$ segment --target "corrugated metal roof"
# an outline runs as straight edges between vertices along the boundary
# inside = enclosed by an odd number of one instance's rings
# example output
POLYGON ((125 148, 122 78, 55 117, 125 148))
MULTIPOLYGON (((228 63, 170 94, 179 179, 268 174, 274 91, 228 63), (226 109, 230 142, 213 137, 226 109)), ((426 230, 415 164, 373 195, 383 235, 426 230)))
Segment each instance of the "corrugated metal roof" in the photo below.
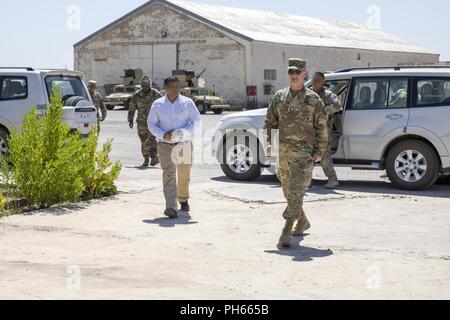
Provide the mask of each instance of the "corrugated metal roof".
POLYGON ((374 30, 354 22, 323 19, 283 13, 203 4, 177 0, 168 0, 176 5, 247 37, 257 41, 299 45, 320 46, 343 48, 357 48, 371 50, 430 53, 434 52, 411 44, 398 37, 387 34, 378 30, 374 30))
POLYGON ((283 13, 204 4, 178 0, 152 0, 122 17, 76 44, 77 46, 136 14, 148 6, 158 2, 174 8, 192 16, 202 21, 247 40, 251 40, 284 44, 331 47, 340 48, 356 48, 370 50, 435 54, 431 51, 411 44, 402 39, 377 30, 370 29, 363 25, 354 22, 323 19, 283 13))

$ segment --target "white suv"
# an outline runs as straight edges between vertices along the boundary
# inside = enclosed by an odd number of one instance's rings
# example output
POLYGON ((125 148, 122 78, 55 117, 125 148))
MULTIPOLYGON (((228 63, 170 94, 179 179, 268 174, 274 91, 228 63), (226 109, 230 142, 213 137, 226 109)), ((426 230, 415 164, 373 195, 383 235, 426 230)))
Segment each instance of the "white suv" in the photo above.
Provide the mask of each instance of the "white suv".
POLYGON ((97 113, 87 89, 82 79, 82 74, 77 72, 65 70, 35 70, 31 68, 0 68, 0 154, 7 154, 7 140, 9 135, 13 129, 20 130, 25 116, 32 107, 37 107, 41 114, 44 114, 46 107, 49 103, 50 94, 55 86, 59 86, 61 89, 64 105, 63 121, 69 125, 72 130, 78 131, 83 135, 87 135, 93 128, 97 121, 97 113))
MULTIPOLYGON (((333 150, 333 161, 338 166, 345 166, 360 169, 386 170, 391 181, 400 188, 410 190, 424 190, 435 184, 440 175, 448 177, 450 173, 450 67, 392 67, 384 68, 350 69, 326 75, 327 86, 339 96, 344 105, 344 110, 335 120, 333 134, 337 138, 333 150)), ((222 169, 227 176, 236 180, 254 180, 261 174, 262 168, 274 166, 275 159, 266 157, 261 139, 252 135, 263 127, 267 109, 261 109, 226 116, 221 120, 213 142, 215 155, 222 165, 222 169), (247 135, 247 140, 237 139, 236 135, 247 135), (253 137, 257 144, 248 143, 253 137), (248 142, 232 143, 239 140, 248 142)))

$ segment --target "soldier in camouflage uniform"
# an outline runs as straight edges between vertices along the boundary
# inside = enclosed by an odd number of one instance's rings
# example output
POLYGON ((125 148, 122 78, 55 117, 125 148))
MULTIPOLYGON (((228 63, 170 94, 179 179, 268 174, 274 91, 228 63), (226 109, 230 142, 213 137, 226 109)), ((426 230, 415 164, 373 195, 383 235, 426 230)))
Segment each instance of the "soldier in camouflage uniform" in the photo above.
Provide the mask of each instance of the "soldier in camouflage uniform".
POLYGON ((93 80, 90 80, 88 84, 88 89, 92 99, 95 107, 97 111, 97 129, 99 133, 100 131, 100 122, 102 122, 106 120, 107 114, 107 110, 104 104, 103 98, 100 93, 96 92, 97 86, 97 82, 93 80))
POLYGON ((328 182, 325 186, 325 188, 330 189, 336 188, 339 184, 337 176, 331 156, 332 149, 333 143, 333 138, 332 134, 333 124, 334 115, 343 110, 342 105, 337 95, 336 95, 330 90, 325 87, 325 76, 322 72, 317 72, 314 76, 312 83, 312 87, 314 91, 318 94, 325 106, 327 110, 328 116, 328 131, 329 139, 327 151, 322 155, 321 165, 325 174, 328 178, 328 182))
POLYGON ((267 154, 272 155, 271 142, 272 130, 279 130, 279 161, 278 176, 282 184, 284 194, 288 202, 288 206, 283 215, 286 221, 278 247, 290 247, 292 240, 292 231, 294 224, 298 219, 296 231, 302 234, 311 227, 303 209, 303 200, 305 193, 311 182, 314 165, 321 160, 321 156, 327 149, 328 140, 327 121, 327 113, 324 105, 318 95, 311 90, 307 89, 304 84, 306 75, 306 61, 299 59, 289 59, 289 75, 291 86, 276 93, 268 109, 265 127, 268 131, 268 147, 267 154))
POLYGON ((157 140, 149 131, 147 122, 149 113, 154 102, 162 96, 157 91, 151 87, 152 83, 148 77, 145 77, 141 83, 142 89, 136 92, 131 100, 128 117, 129 124, 131 129, 134 127, 134 120, 136 111, 138 112, 137 123, 138 134, 141 141, 141 149, 144 160, 143 167, 154 166, 160 163, 157 154, 157 140))

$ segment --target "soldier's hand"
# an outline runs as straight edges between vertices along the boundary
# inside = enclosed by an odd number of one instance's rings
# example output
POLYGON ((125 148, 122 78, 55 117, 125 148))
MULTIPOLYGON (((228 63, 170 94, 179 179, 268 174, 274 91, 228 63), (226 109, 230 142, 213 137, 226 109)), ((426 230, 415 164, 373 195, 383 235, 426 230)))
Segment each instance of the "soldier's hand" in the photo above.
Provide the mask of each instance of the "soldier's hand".
POLYGON ((134 124, 131 120, 129 123, 130 130, 131 129, 135 128, 134 127, 134 124))
POLYGON ((316 163, 317 163, 321 162, 322 158, 323 157, 319 154, 315 154, 313 157, 313 161, 316 163))

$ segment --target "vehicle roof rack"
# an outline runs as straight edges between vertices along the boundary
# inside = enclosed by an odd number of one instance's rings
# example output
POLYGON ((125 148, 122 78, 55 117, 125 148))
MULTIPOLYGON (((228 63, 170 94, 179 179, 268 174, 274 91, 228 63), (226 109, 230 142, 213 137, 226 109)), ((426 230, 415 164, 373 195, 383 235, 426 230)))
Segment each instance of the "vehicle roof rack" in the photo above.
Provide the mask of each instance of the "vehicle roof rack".
POLYGON ((394 69, 395 71, 399 71, 403 69, 427 69, 431 68, 442 69, 450 69, 450 65, 416 65, 418 66, 410 65, 407 65, 403 66, 385 66, 365 67, 361 67, 349 68, 337 71, 334 73, 343 73, 352 71, 367 70, 375 70, 390 69, 394 69))
POLYGON ((28 71, 33 71, 35 70, 31 67, 0 67, 0 69, 24 69, 28 71))

